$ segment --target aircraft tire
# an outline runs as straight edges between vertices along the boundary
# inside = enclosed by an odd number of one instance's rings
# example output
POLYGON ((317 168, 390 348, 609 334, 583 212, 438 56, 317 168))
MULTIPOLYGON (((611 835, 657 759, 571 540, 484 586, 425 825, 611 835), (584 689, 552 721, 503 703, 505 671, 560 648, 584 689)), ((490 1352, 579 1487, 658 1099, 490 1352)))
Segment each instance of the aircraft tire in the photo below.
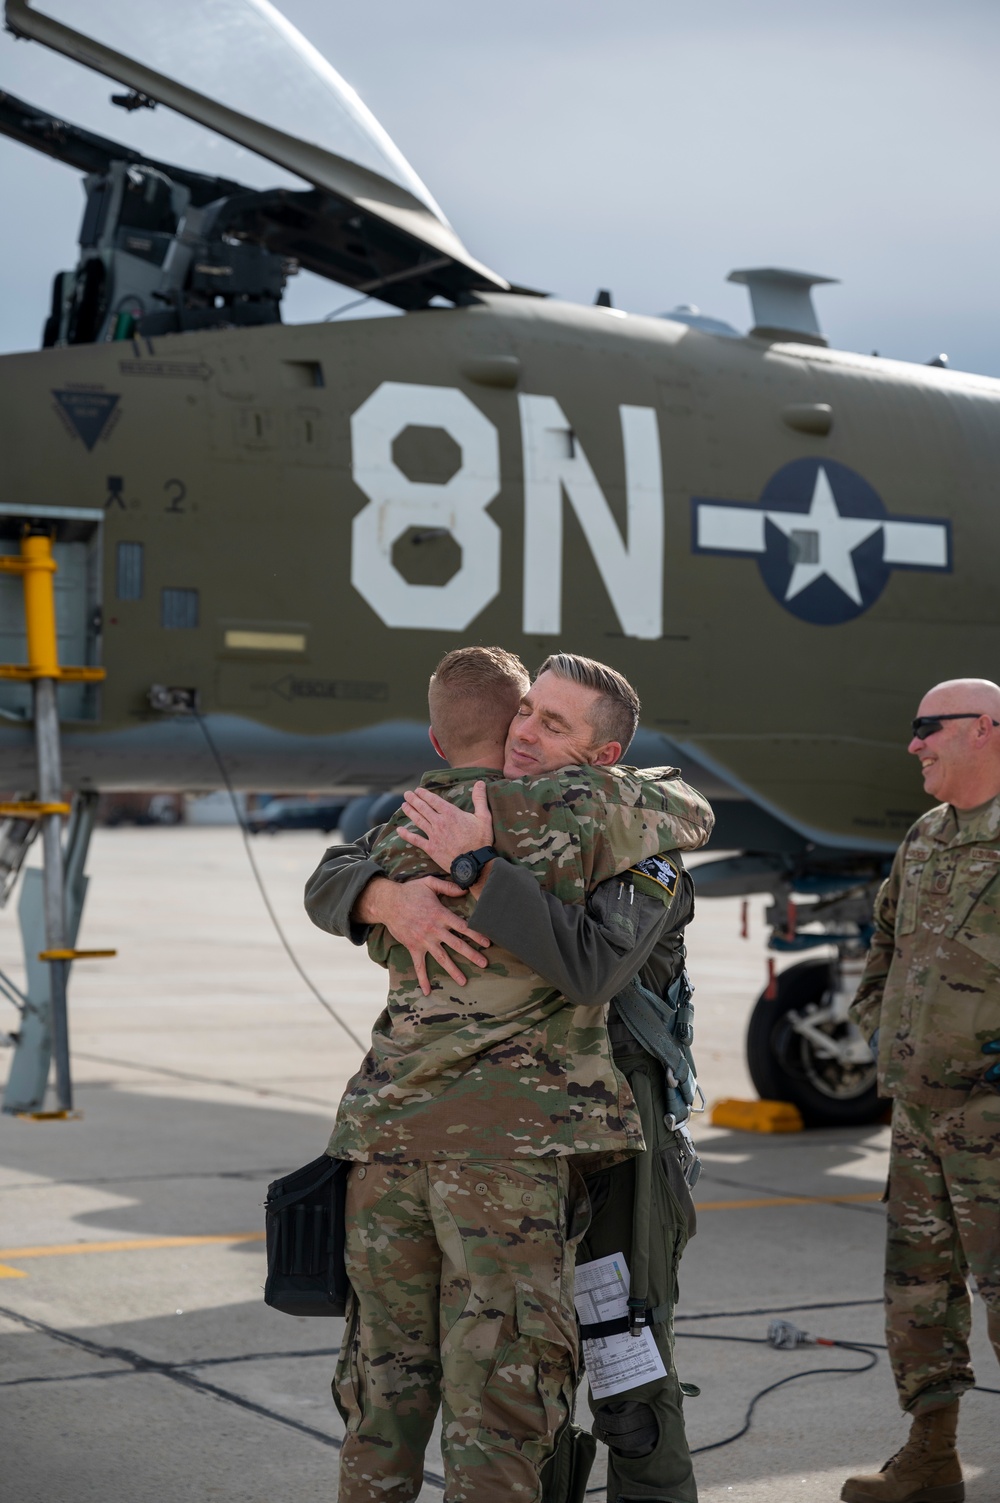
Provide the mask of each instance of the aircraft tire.
POLYGON ((339 825, 340 834, 346 844, 352 844, 359 840, 373 826, 369 816, 372 806, 377 802, 379 795, 362 795, 351 800, 342 813, 339 825))
POLYGON ((371 827, 386 822, 402 807, 403 799, 403 793, 391 792, 380 795, 375 799, 369 812, 371 827))
POLYGON ((808 1041, 794 1031, 786 1016, 792 1011, 803 1013, 820 1006, 830 981, 829 961, 806 960, 779 974, 774 998, 761 993, 750 1019, 747 1036, 747 1060, 751 1079, 762 1099, 786 1101, 798 1106, 807 1127, 861 1126, 879 1119, 883 1109, 874 1081, 874 1067, 843 1066, 820 1059, 808 1041))

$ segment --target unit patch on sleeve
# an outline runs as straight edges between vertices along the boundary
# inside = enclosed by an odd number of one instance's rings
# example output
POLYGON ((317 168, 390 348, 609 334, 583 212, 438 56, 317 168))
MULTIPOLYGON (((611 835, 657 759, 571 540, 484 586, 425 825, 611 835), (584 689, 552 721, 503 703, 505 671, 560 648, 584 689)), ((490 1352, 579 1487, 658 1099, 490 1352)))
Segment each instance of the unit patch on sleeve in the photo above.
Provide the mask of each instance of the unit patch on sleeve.
POLYGON ((666 892, 668 896, 672 897, 676 889, 679 873, 677 867, 661 854, 648 857, 629 869, 633 873, 650 879, 666 892))

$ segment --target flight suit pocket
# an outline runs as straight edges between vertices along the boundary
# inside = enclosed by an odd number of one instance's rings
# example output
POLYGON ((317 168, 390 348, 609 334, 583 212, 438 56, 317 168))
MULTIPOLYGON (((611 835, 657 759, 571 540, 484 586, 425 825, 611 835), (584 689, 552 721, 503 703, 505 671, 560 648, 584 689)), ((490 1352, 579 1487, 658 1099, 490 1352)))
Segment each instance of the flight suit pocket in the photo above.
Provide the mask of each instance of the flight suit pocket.
POLYGON ((665 1195, 666 1205, 661 1199, 659 1215, 655 1215, 657 1198, 654 1192, 653 1220, 649 1229, 652 1236, 654 1225, 665 1242, 666 1262, 656 1280, 657 1291, 662 1288, 663 1293, 653 1294, 654 1264, 661 1260, 650 1257, 651 1301, 659 1304, 668 1288, 671 1305, 676 1306, 679 1297, 678 1274, 680 1260, 690 1238, 695 1235, 697 1227, 696 1211, 690 1190, 685 1181, 676 1150, 671 1144, 657 1150, 657 1170, 662 1186, 660 1197, 665 1195))
POLYGON ((576 1327, 569 1329, 564 1314, 556 1302, 528 1284, 515 1285, 515 1308, 506 1320, 496 1356, 483 1387, 479 1441, 488 1448, 535 1454, 550 1449, 559 1430, 570 1419, 573 1395, 578 1381, 579 1355, 576 1327))
POLYGON ((676 1214, 677 1235, 675 1241, 675 1254, 678 1259, 687 1243, 695 1236, 697 1229, 696 1208, 675 1148, 668 1146, 659 1150, 659 1161, 676 1214))

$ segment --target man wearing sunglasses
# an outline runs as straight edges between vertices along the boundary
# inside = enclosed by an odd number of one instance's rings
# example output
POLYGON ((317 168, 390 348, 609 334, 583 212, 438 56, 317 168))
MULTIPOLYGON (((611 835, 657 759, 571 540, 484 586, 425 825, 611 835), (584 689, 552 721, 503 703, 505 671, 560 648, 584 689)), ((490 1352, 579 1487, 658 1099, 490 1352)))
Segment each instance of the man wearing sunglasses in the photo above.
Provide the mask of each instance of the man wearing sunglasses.
POLYGON ((967 1348, 971 1324, 970 1271, 987 1308, 988 1334, 1000 1359, 1000 686, 983 679, 959 679, 938 684, 921 701, 908 749, 920 762, 925 789, 938 803, 909 830, 876 901, 874 936, 852 1015, 877 1055, 880 1093, 893 1099, 885 1286, 887 1345, 902 1409, 913 1417, 907 1444, 876 1475, 850 1477, 840 1493, 846 1503, 959 1503, 965 1496, 956 1442, 959 1397, 975 1383, 967 1348))

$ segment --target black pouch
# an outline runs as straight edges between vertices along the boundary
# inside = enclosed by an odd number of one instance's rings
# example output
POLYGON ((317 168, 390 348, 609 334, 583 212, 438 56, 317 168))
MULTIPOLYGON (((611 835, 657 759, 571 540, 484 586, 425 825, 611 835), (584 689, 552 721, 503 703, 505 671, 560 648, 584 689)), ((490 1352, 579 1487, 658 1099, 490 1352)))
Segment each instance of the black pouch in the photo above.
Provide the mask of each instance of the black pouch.
POLYGON ((541 1469, 541 1503, 585 1503, 587 1484, 596 1455, 597 1445, 593 1435, 570 1422, 565 1426, 558 1436, 555 1449, 541 1469))
POLYGON ((345 1265, 345 1201, 349 1163, 324 1155, 304 1167, 270 1183, 265 1204, 267 1274, 264 1290, 265 1303, 284 1313, 299 1316, 344 1316, 349 1285, 345 1265))

